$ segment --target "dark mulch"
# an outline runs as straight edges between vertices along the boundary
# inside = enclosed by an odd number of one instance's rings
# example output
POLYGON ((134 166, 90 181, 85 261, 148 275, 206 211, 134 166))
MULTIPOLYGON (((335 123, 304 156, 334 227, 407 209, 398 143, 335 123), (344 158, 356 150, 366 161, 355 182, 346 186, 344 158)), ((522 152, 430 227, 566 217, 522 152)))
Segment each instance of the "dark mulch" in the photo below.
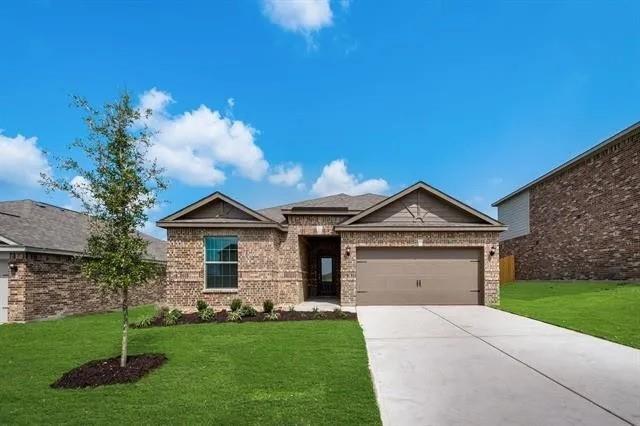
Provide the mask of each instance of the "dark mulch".
MULTIPOLYGON (((306 312, 282 310, 275 310, 279 315, 279 319, 271 321, 266 319, 265 313, 259 312, 254 316, 250 316, 243 317, 241 322, 270 322, 293 321, 320 320, 357 320, 357 313, 339 311, 341 312, 306 312)), ((215 313, 215 318, 210 321, 202 321, 199 317, 197 312, 191 313, 184 313, 177 324, 227 323, 228 311, 223 310, 215 313)), ((163 318, 155 317, 149 327, 164 326, 163 318)), ((136 328, 136 324, 131 324, 132 327, 136 328)))
POLYGON ((129 383, 137 381, 151 371, 161 366, 167 359, 165 355, 161 354, 141 354, 129 356, 127 364, 124 368, 120 367, 120 357, 91 361, 69 371, 54 383, 50 385, 53 388, 83 388, 122 383, 129 383))

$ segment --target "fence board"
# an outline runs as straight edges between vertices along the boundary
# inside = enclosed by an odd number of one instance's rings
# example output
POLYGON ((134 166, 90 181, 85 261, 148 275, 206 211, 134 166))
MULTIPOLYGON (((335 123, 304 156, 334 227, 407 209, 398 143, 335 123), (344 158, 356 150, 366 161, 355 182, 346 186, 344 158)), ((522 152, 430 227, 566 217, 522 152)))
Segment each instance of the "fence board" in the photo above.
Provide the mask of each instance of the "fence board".
POLYGON ((504 257, 499 260, 500 266, 500 284, 504 284, 509 283, 515 281, 515 259, 513 255, 504 257))

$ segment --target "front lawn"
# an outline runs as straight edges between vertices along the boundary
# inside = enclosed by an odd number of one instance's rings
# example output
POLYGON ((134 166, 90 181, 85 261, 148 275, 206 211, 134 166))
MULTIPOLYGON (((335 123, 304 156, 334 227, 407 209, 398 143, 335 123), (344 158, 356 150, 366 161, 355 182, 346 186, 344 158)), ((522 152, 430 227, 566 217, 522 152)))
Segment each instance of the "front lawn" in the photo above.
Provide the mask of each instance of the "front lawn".
MULTIPOLYGON (((56 390, 49 387, 63 373, 88 361, 118 355, 120 334, 120 314, 112 313, 73 317, 55 321, 0 326, 0 424, 61 424, 133 424, 379 424, 380 420, 369 373, 363 335, 357 321, 319 321, 189 325, 130 330, 130 353, 154 352, 167 354, 168 362, 136 383, 81 390, 56 390)), ((151 307, 133 309, 133 320, 153 312, 151 307)))
POLYGON ((640 284, 586 281, 520 281, 501 287, 501 302, 500 309, 571 329, 640 349, 640 284))

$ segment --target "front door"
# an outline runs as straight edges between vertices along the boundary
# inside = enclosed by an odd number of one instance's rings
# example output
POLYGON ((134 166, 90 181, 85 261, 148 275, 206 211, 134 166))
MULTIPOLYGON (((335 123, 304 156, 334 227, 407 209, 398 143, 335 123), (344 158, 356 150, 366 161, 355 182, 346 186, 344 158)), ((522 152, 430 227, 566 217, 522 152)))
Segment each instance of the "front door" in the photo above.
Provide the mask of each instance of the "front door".
POLYGON ((336 280, 335 259, 331 256, 320 256, 318 270, 319 274, 318 278, 319 286, 319 296, 337 296, 336 285, 336 280))

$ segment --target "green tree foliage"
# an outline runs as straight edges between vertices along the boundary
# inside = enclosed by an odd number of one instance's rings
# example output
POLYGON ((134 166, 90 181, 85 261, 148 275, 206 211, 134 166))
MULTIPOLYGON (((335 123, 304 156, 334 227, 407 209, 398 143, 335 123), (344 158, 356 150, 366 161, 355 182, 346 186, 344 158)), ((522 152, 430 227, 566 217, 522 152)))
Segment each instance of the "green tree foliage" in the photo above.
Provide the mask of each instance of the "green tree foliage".
POLYGON ((136 231, 143 227, 148 218, 146 213, 156 204, 158 193, 166 188, 165 180, 155 161, 149 159, 147 154, 150 146, 151 134, 144 123, 152 111, 140 111, 132 105, 130 95, 125 92, 113 103, 108 103, 100 110, 93 108, 83 97, 73 97, 73 104, 85 112, 84 120, 88 131, 86 138, 74 141, 69 148, 80 153, 81 159, 67 158, 58 160, 58 167, 63 177, 42 176, 42 183, 47 189, 64 191, 81 202, 84 210, 91 218, 90 234, 84 255, 81 260, 83 274, 90 280, 98 284, 101 290, 120 294, 123 316, 121 366, 125 367, 127 359, 129 288, 143 285, 155 279, 161 271, 158 265, 151 260, 147 253, 148 242, 136 231))

